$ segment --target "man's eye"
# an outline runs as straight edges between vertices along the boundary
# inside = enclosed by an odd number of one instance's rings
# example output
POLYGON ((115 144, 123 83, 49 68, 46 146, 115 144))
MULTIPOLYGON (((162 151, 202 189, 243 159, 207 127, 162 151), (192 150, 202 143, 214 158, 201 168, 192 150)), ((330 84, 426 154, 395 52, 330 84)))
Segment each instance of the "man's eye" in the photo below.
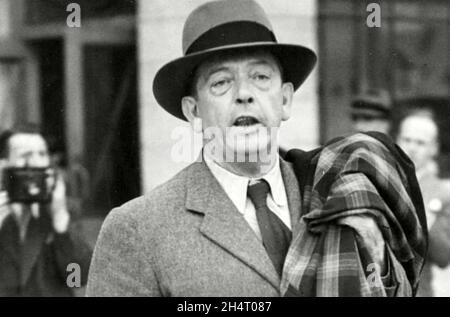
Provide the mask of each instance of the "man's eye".
POLYGON ((214 95, 219 95, 223 94, 230 88, 232 81, 231 79, 222 79, 220 80, 219 80, 212 82, 211 86, 211 90, 214 95))
POLYGON ((261 89, 266 90, 270 88, 271 82, 271 78, 270 74, 258 72, 252 75, 251 78, 255 85, 256 86, 261 89))
POLYGON ((214 82, 212 84, 213 89, 214 88, 218 88, 225 85, 230 81, 228 80, 222 80, 214 82))
POLYGON ((253 78, 258 81, 266 81, 270 79, 270 76, 265 74, 259 74, 261 73, 253 75, 253 78))

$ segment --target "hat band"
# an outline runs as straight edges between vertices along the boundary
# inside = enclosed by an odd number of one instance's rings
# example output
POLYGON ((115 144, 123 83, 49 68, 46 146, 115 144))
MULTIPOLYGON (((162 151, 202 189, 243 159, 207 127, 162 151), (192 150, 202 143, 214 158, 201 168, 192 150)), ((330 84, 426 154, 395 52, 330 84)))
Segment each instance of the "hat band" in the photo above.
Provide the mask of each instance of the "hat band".
POLYGON ((223 24, 210 29, 204 33, 191 44, 186 51, 185 55, 220 47, 224 46, 258 42, 277 42, 273 32, 265 26, 258 23, 247 21, 239 21, 237 22, 232 22, 223 24))
POLYGON ((377 103, 357 101, 352 104, 352 108, 356 110, 361 109, 371 109, 369 110, 377 111, 386 115, 389 115, 390 111, 390 110, 385 108, 384 106, 377 103))

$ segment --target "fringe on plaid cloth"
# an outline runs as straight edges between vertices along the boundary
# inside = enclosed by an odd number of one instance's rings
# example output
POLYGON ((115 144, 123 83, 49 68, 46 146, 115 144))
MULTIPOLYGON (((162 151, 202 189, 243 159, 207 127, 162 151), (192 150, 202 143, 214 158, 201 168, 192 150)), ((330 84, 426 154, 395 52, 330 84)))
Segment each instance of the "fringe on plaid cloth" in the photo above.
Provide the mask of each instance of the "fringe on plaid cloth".
POLYGON ((302 194, 302 215, 294 230, 293 240, 285 261, 281 286, 281 295, 288 296, 294 294, 298 296, 412 296, 416 292, 427 249, 427 228, 423 203, 413 164, 405 154, 385 134, 369 132, 335 139, 323 147, 311 152, 292 150, 286 156, 287 161, 292 161, 302 194), (373 216, 385 240, 390 274, 395 288, 390 290, 381 283, 379 274, 373 274, 375 269, 369 254, 353 229, 336 223, 337 219, 361 214, 373 216))

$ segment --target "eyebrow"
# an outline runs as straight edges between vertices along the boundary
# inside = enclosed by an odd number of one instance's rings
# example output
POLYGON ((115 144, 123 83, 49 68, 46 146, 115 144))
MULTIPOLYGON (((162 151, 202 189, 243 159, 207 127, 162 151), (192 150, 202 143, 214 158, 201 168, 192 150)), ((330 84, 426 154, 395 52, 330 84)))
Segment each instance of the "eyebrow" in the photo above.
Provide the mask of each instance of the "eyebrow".
POLYGON ((214 67, 209 70, 206 75, 203 76, 205 80, 207 80, 214 74, 223 71, 229 71, 229 67, 221 66, 216 66, 218 67, 214 67))
MULTIPOLYGON (((229 71, 229 67, 223 66, 217 66, 211 68, 204 77, 207 80, 214 74, 221 71, 229 71)), ((264 65, 269 67, 270 68, 274 71, 274 69, 271 64, 267 61, 262 59, 259 59, 249 62, 249 65, 252 66, 264 65)))
POLYGON ((267 62, 269 61, 263 60, 256 60, 252 62, 250 62, 251 67, 252 66, 264 65, 267 66, 273 70, 274 70, 274 69, 271 64, 271 63, 267 62))

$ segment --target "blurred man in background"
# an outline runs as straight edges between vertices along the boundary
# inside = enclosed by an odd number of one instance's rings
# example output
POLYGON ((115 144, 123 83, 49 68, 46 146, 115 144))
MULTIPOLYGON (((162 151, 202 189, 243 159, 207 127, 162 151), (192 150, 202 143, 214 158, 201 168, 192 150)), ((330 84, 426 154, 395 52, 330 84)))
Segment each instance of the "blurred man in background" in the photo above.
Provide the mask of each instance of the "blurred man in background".
POLYGON ((390 122, 392 102, 388 92, 381 89, 367 89, 354 98, 351 104, 351 112, 354 132, 359 132, 374 131, 381 132, 385 134, 389 134, 391 125, 390 122))
MULTIPOLYGON (((426 212, 429 231, 429 247, 428 260, 424 268, 418 296, 435 296, 432 284, 442 284, 449 291, 450 275, 447 273, 447 278, 436 276, 433 272, 435 266, 443 268, 449 264, 450 260, 450 181, 446 181, 439 179, 439 172, 438 165, 435 159, 439 152, 439 135, 438 126, 431 112, 424 110, 415 110, 406 115, 400 123, 397 139, 398 145, 408 154, 415 165, 417 177, 422 191, 426 212), (431 283, 434 279, 435 283, 431 283)), ((450 292, 445 295, 450 297, 450 292)))
MULTIPOLYGON (((71 285, 77 287, 85 283, 87 276, 91 254, 90 248, 82 240, 72 233, 71 226, 73 222, 66 203, 65 186, 62 177, 55 176, 53 183, 50 202, 46 203, 33 202, 29 203, 19 202, 14 199, 9 187, 3 181, 0 198, 0 296, 73 296, 73 291, 66 282, 69 276, 68 265, 73 263, 79 267, 79 276, 71 276, 71 285)), ((46 141, 34 126, 24 126, 12 131, 5 131, 0 136, 0 168, 2 175, 12 168, 40 168, 45 169, 50 167, 50 158, 46 141)), ((41 190, 36 187, 28 187, 37 193, 41 190)))

